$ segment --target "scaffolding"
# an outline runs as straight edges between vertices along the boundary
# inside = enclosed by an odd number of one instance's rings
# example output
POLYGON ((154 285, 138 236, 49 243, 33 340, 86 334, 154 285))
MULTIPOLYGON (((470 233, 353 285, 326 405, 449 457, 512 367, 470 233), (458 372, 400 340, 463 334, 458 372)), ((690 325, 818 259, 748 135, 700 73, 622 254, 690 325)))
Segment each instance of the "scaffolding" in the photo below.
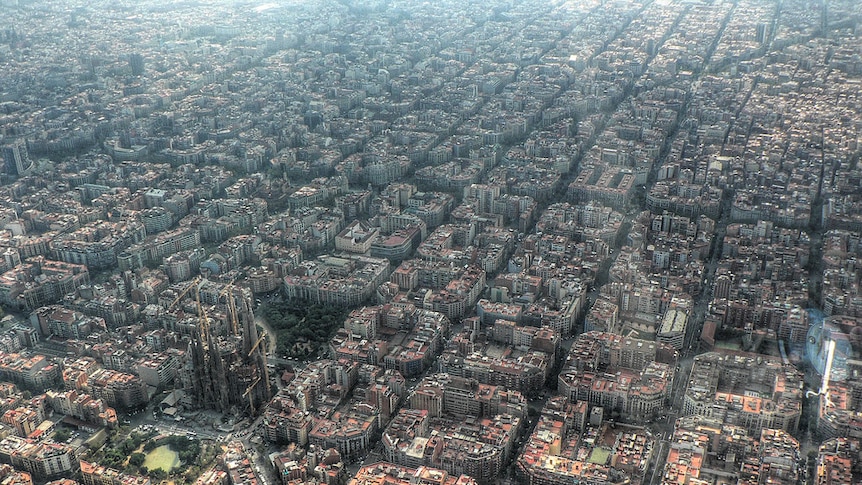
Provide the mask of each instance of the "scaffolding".
POLYGON ((253 417, 271 398, 271 393, 265 352, 260 345, 266 335, 258 336, 251 302, 253 297, 249 290, 228 284, 218 292, 218 304, 223 305, 230 323, 224 335, 216 335, 211 324, 206 305, 201 304, 201 292, 205 286, 216 284, 203 278, 195 278, 180 294, 171 306, 175 306, 195 288, 193 296, 198 316, 198 322, 192 334, 189 346, 189 357, 191 365, 191 393, 198 407, 225 412, 247 411, 253 417))

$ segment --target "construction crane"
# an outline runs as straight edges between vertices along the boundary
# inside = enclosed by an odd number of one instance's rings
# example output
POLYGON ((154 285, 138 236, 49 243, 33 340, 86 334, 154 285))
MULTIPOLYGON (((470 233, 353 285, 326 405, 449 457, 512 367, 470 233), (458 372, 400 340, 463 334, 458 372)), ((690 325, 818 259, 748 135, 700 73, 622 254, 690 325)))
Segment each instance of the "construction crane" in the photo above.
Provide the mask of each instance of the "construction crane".
POLYGON ((200 301, 200 292, 196 292, 196 298, 195 298, 198 315, 199 316, 200 334, 202 338, 209 338, 209 318, 204 307, 203 306, 200 301))
POLYGON ((257 341, 250 350, 248 354, 249 358, 265 338, 267 333, 263 333, 257 341))
POLYGON ((193 288, 197 287, 202 277, 197 276, 190 282, 169 306, 168 309, 169 310, 175 307, 188 293, 193 288))
POLYGON ((253 397, 250 393, 261 380, 261 377, 258 376, 254 382, 250 385, 249 385, 247 389, 242 396, 242 398, 248 397, 250 410, 250 415, 253 416, 255 411, 253 401, 253 397))
MULTIPOLYGON (((168 310, 172 309, 194 288, 199 288, 200 283, 203 278, 201 276, 197 276, 189 282, 190 283, 186 286, 169 306, 168 310)), ((208 329, 208 318, 200 301, 200 292, 196 290, 195 295, 196 308, 199 318, 199 325, 201 330, 208 329)), ((201 336, 206 335, 202 331, 201 336)))
POLYGON ((238 335, 238 319, 235 301, 231 291, 233 288, 234 281, 232 279, 219 294, 218 301, 220 301, 221 297, 227 295, 226 302, 228 313, 232 328, 233 335, 238 335))

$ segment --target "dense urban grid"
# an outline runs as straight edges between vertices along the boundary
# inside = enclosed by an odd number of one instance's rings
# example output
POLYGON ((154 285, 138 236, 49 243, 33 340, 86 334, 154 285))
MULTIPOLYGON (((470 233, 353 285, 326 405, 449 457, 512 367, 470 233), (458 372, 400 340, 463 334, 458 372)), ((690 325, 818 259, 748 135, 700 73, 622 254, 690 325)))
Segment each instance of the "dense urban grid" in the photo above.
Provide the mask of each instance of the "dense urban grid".
POLYGON ((862 484, 862 56, 862 5, 856 0, 327 0, 219 1, 0 0, 0 146, 3 155, 0 206, 0 484, 143 485, 162 483, 209 485, 774 484, 862 484))

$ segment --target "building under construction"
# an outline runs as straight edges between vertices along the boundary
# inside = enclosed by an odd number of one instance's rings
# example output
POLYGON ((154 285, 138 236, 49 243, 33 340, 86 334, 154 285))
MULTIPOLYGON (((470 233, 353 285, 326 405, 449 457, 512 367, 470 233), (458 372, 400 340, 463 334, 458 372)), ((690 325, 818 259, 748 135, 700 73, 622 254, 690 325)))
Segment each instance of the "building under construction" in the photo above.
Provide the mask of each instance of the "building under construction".
POLYGON ((225 412, 258 414, 271 397, 263 335, 258 334, 252 307, 252 293, 247 289, 213 282, 199 278, 194 280, 179 293, 172 306, 182 302, 182 307, 194 310, 197 321, 189 334, 189 344, 185 362, 182 368, 180 381, 197 407, 225 412), (217 318, 210 318, 210 312, 226 316, 226 326, 217 318))

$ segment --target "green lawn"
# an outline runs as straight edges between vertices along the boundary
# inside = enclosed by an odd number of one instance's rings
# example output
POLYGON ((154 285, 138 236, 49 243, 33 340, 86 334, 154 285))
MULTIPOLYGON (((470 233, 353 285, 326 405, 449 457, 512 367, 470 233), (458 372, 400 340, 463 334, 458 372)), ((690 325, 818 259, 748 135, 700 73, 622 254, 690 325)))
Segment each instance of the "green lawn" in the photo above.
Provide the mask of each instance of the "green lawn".
POLYGON ((611 451, 601 447, 597 447, 592 450, 590 457, 588 458, 588 462, 601 465, 607 465, 609 458, 611 454, 611 451))
POLYGON ((149 470, 153 470, 160 467, 164 472, 169 472, 180 465, 180 461, 177 453, 171 449, 168 445, 163 445, 154 449, 147 454, 143 465, 149 470))
POLYGON ((715 341, 715 347, 718 348, 734 350, 740 350, 741 347, 738 341, 734 340, 734 341, 715 341))

